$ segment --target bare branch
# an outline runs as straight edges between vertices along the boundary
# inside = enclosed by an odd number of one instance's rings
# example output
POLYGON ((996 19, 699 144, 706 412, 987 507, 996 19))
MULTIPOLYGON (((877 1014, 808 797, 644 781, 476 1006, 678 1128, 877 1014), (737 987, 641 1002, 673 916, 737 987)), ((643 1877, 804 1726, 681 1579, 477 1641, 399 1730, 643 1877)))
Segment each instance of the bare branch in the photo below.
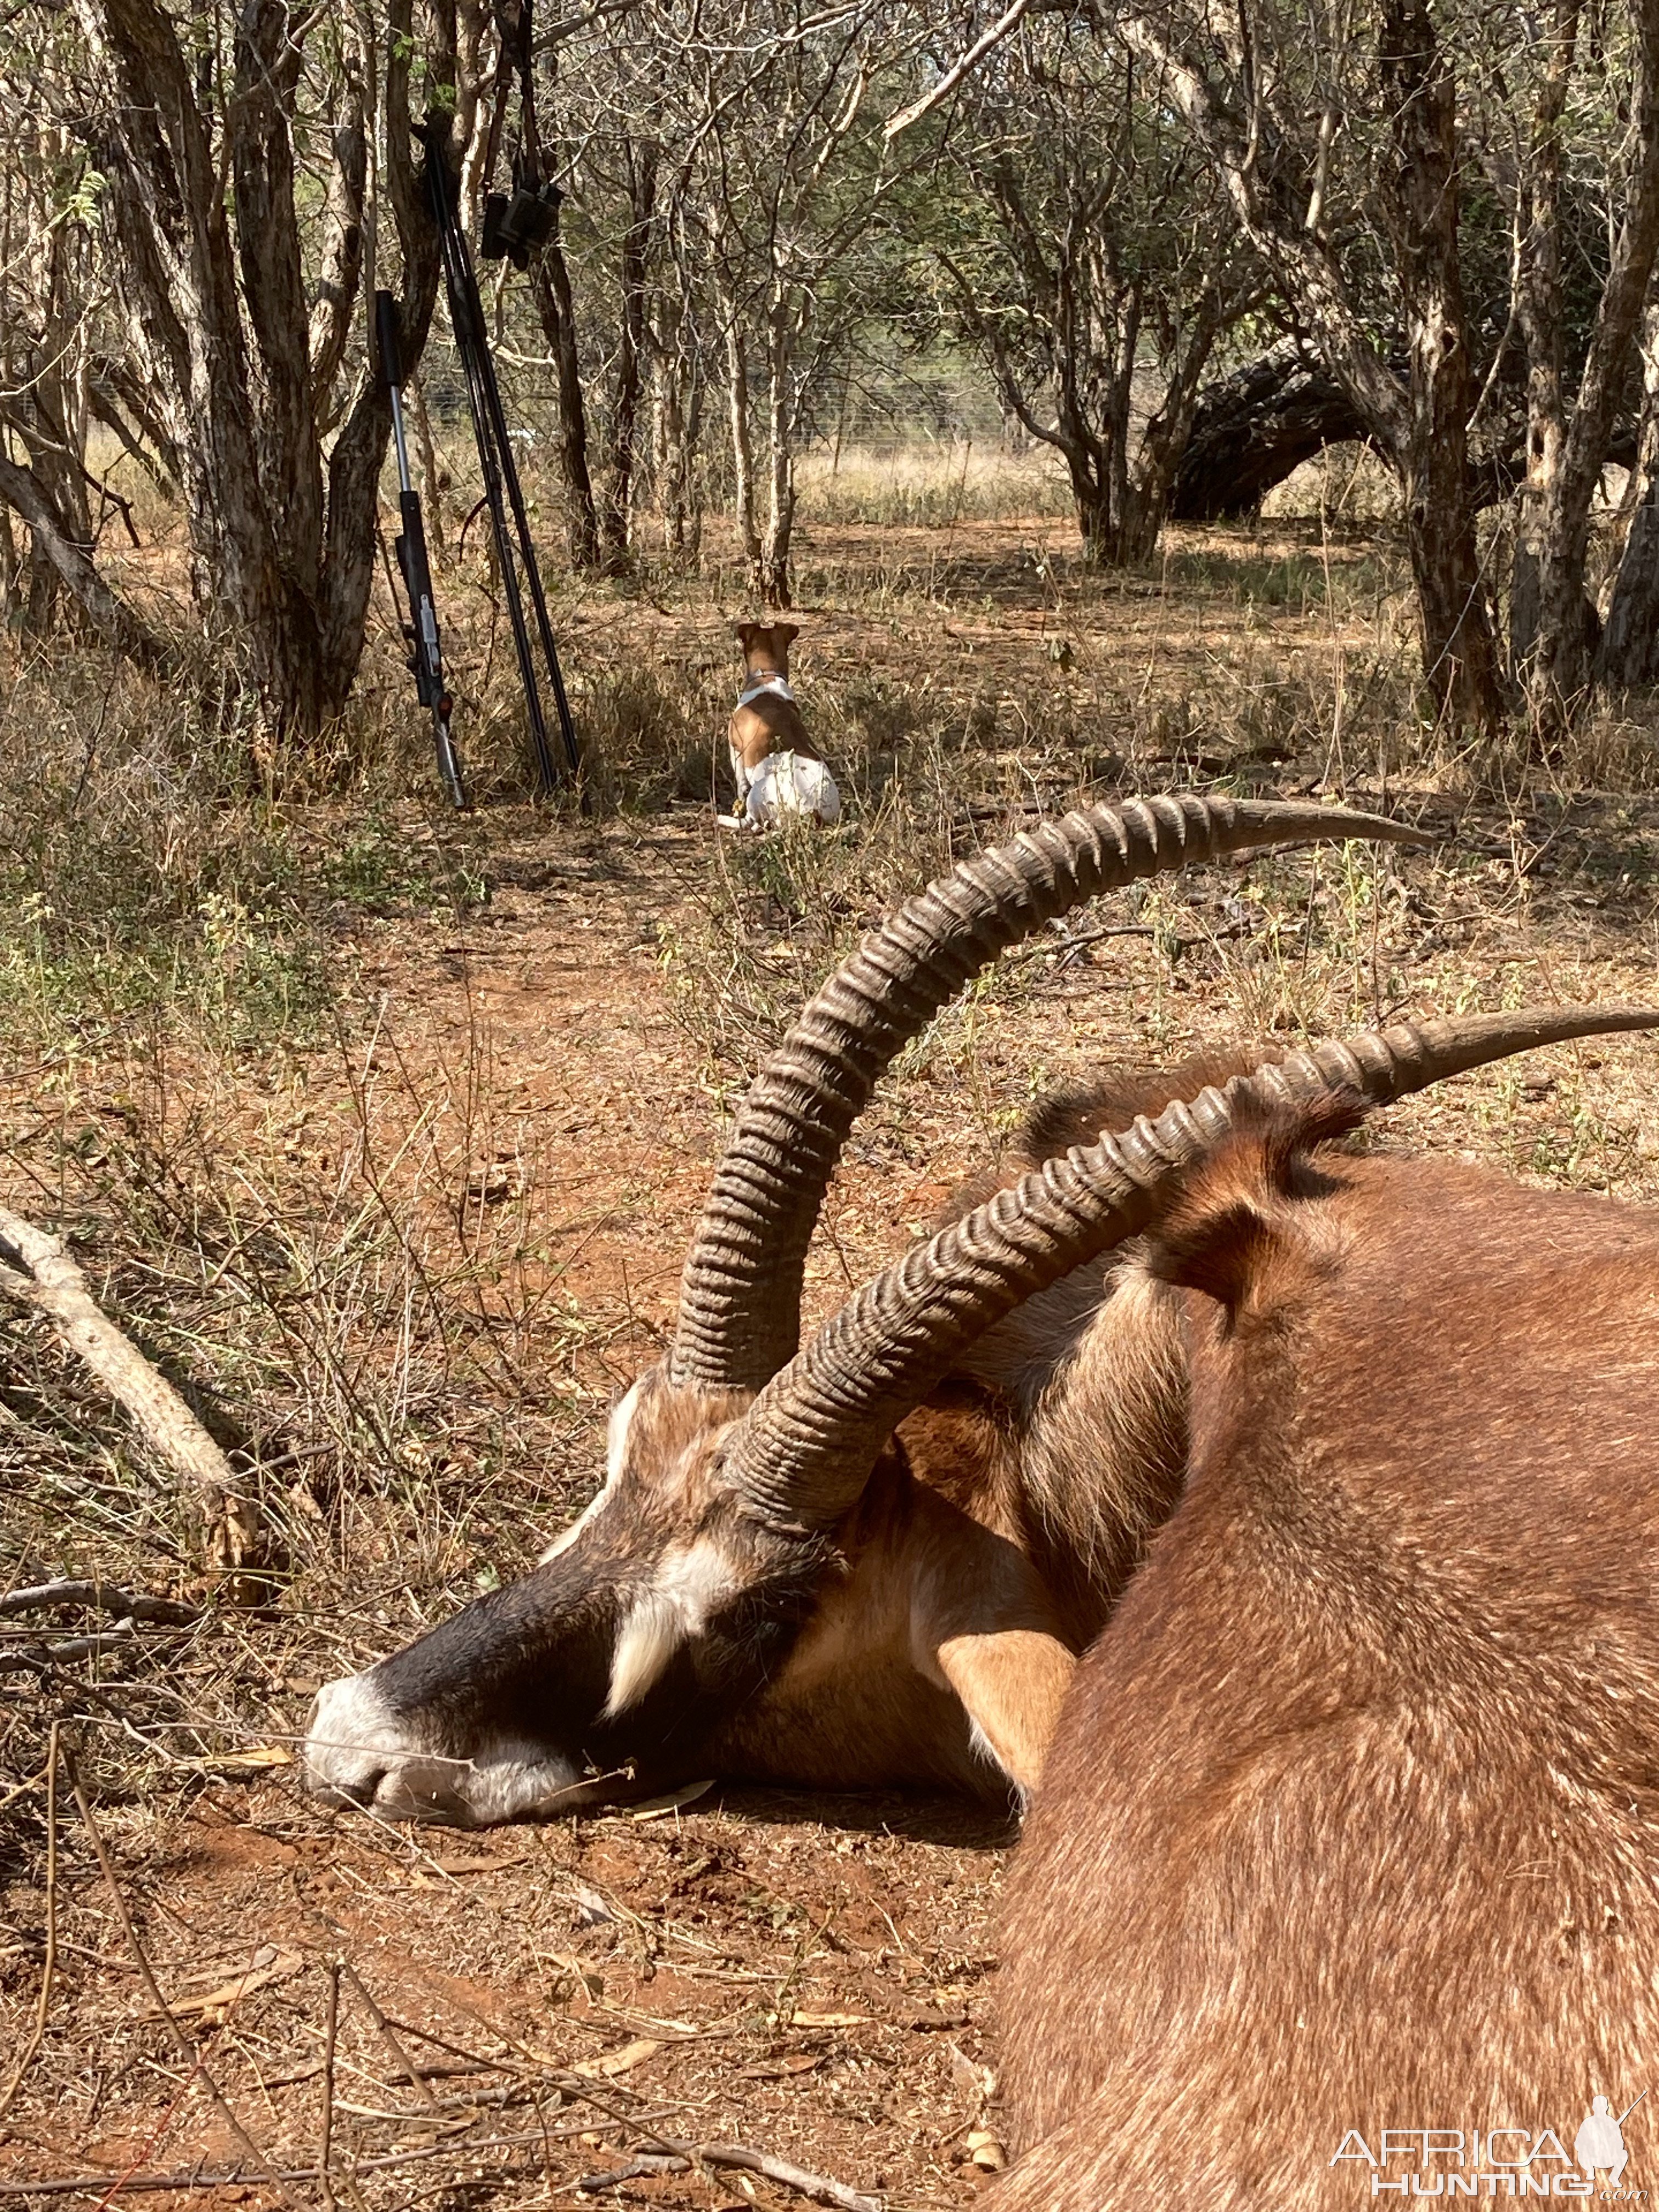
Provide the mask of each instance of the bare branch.
POLYGON ((0 1594, 0 1620, 30 1611, 47 1611, 88 1606, 117 1619, 179 1626, 192 1625, 200 1616, 200 1608, 180 1601, 132 1593, 115 1585, 97 1581, 63 1579, 20 1589, 0 1594))
POLYGON ((87 1290, 84 1274, 58 1240, 0 1206, 0 1291, 42 1312, 52 1322, 66 1345, 93 1370, 129 1414, 147 1441, 189 1484, 205 1526, 208 1558, 216 1570, 233 1573, 255 1563, 261 1534, 258 1506, 244 1492, 224 1455, 172 1385, 106 1317, 87 1290))
POLYGON ((884 127, 884 136, 889 141, 916 123, 945 101, 980 63, 1016 29, 1033 4, 1033 0, 1012 0, 1012 4, 975 43, 963 52, 927 93, 888 118, 884 127))
POLYGON ((29 527, 36 542, 98 635, 115 653, 154 673, 167 672, 174 657, 166 642, 150 629, 99 573, 82 546, 77 544, 33 470, 22 467, 0 453, 0 496, 29 527))

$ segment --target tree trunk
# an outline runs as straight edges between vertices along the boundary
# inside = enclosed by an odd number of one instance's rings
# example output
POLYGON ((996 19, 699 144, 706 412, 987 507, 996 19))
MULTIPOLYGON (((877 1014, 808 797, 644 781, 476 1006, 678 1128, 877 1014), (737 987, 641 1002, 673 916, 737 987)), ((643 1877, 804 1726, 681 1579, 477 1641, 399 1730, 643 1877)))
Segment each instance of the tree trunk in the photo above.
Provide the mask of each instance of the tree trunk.
POLYGON ((1107 369, 1093 348, 1080 359, 1077 342, 1080 317, 1063 270, 1069 240, 1061 248, 1062 270, 1050 313, 1056 334, 1055 419, 1052 436, 1066 462, 1085 561, 1092 566, 1118 566, 1122 562, 1123 475, 1120 450, 1127 428, 1127 396, 1115 363, 1107 369), (1079 387, 1086 379, 1096 403, 1093 421, 1079 387))
POLYGON ((1584 590, 1591 503, 1607 456, 1614 418, 1659 246, 1659 0, 1634 0, 1637 70, 1628 133, 1634 148, 1625 190, 1623 213, 1575 402, 1554 471, 1544 488, 1537 561, 1537 625, 1528 666, 1528 691, 1540 738, 1546 744, 1558 740, 1588 695, 1599 630, 1584 590))
POLYGON ((676 284, 669 294, 655 336, 656 375, 654 438, 657 487, 664 553, 681 561, 696 550, 700 533, 696 469, 701 395, 696 362, 687 351, 684 301, 676 284))
POLYGON ((600 566, 599 529, 589 465, 586 416, 579 362, 572 292, 561 242, 556 229, 531 266, 532 291, 555 362, 560 413, 558 458, 567 499, 568 558, 577 573, 595 573, 600 566))
POLYGON ((761 559, 761 544, 756 519, 754 471, 747 362, 734 302, 727 300, 721 301, 726 328, 728 409, 733 457, 735 514, 743 554, 752 574, 757 574, 761 559))
MULTIPOLYGON (((308 736, 339 708, 361 653, 372 568, 378 483, 390 421, 384 392, 373 383, 362 391, 329 460, 326 503, 297 222, 291 110, 300 64, 299 32, 283 0, 252 0, 237 20, 234 96, 224 108, 221 149, 172 21, 152 0, 75 0, 76 15, 110 94, 102 105, 97 163, 107 179, 102 204, 127 272, 123 299, 148 392, 175 453, 191 532, 192 586, 205 623, 233 647, 272 732, 308 736)), ((436 277, 435 245, 424 215, 414 215, 408 140, 409 0, 391 0, 386 136, 404 270, 402 320, 411 366, 424 339, 436 277)), ((428 54, 441 82, 453 82, 453 56, 428 54)))
POLYGON ((450 479, 441 467, 431 427, 430 413, 425 399, 423 378, 417 374, 410 378, 406 387, 409 410, 415 429, 423 517, 433 566, 441 572, 448 568, 445 496, 450 479))
MULTIPOLYGON (((1184 348, 1167 380, 1163 401, 1144 423, 1132 465, 1125 470, 1121 561, 1129 565, 1144 564, 1152 559, 1166 515, 1176 476, 1190 440, 1201 379, 1230 315, 1220 291, 1211 289, 1200 297, 1184 348)), ((1127 458, 1130 379, 1125 380, 1124 452, 1127 458)))
POLYGON ((1613 691, 1627 691, 1659 684, 1659 477, 1654 477, 1641 504, 1633 512, 1606 627, 1600 642, 1598 679, 1613 691))
MULTIPOLYGON (((343 710, 361 659, 375 562, 380 480, 390 435, 390 406, 381 379, 369 376, 362 385, 330 453, 322 610, 322 696, 326 713, 343 710)), ((411 33, 412 0, 388 0, 384 87, 384 180, 403 264, 398 302, 401 356, 407 374, 416 374, 426 345, 440 276, 438 242, 412 157, 409 81, 416 51, 411 33)), ((428 15, 433 27, 425 64, 438 83, 456 82, 453 14, 438 8, 428 15)), ((452 117, 434 111, 426 118, 430 146, 453 165, 453 140, 445 143, 452 117)))
MULTIPOLYGON (((259 619, 257 644, 262 690, 295 729, 310 733, 326 719, 318 618, 325 535, 322 454, 313 402, 308 315, 300 248, 291 123, 301 57, 285 0, 252 0, 237 18, 234 127, 230 132, 238 255, 253 351, 246 383, 254 404, 258 451, 252 479, 237 488, 246 511, 243 529, 246 577, 259 619)), ((225 311, 237 313, 234 292, 225 311)))
MULTIPOLYGON (((1102 467, 1100 455, 1076 447, 1065 453, 1084 561, 1091 567, 1115 568, 1130 565, 1145 557, 1139 526, 1139 517, 1129 511, 1133 505, 1102 467)), ((1152 535, 1156 540, 1156 523, 1152 535)))
POLYGON ((1633 507, 1610 601, 1596 668, 1597 680, 1614 691, 1627 691, 1659 683, 1659 306, 1650 306, 1644 313, 1642 346, 1644 404, 1634 471, 1638 503, 1633 507))
POLYGON ((22 566, 12 526, 11 511, 8 502, 0 499, 0 624, 9 635, 21 626, 23 609, 20 588, 22 566))
POLYGON ((171 668, 174 656, 98 574, 83 543, 76 543, 74 524, 56 508, 47 491, 33 473, 0 454, 0 496, 29 527, 37 561, 47 562, 84 615, 91 629, 114 651, 141 666, 160 673, 171 668))
POLYGON ((343 404, 335 395, 336 383, 345 356, 361 288, 364 256, 364 208, 368 181, 367 92, 354 47, 349 47, 346 83, 350 112, 331 131, 334 166, 329 190, 320 270, 316 296, 311 306, 308 339, 313 408, 319 424, 334 428, 343 404))
POLYGON ((767 609, 787 611, 792 605, 790 555, 796 499, 793 475, 794 416, 789 321, 786 303, 781 297, 775 301, 769 319, 769 493, 767 520, 754 580, 762 603, 767 609))
POLYGON ((1407 426, 1394 451, 1404 485, 1407 542, 1419 598, 1425 681, 1437 716, 1454 727, 1491 732, 1501 726, 1504 713, 1496 649, 1480 566, 1466 441, 1473 392, 1459 266, 1455 86, 1437 46, 1427 0, 1382 0, 1378 60, 1393 144, 1380 181, 1385 219, 1393 235, 1409 355, 1407 426))
POLYGON ((1560 243, 1561 126, 1572 74, 1579 25, 1579 0, 1556 0, 1548 58, 1537 106, 1526 172, 1528 222, 1519 245, 1516 307, 1528 354, 1526 471, 1521 489, 1519 526, 1511 575, 1510 623, 1510 665, 1523 684, 1531 675, 1542 615, 1541 573, 1547 553, 1549 509, 1557 492, 1565 441, 1565 360, 1560 243))
POLYGON ((627 568, 629 552, 629 527, 647 337, 647 279, 656 190, 658 151, 648 143, 641 149, 629 149, 630 220, 623 241, 620 268, 621 324, 612 416, 611 451, 600 521, 603 562, 607 574, 619 574, 627 568))
MULTIPOLYGON (((24 446, 28 472, 55 517, 56 534, 89 558, 93 538, 85 459, 89 407, 82 283, 76 247, 76 227, 64 221, 46 220, 24 259, 28 278, 27 334, 21 361, 15 362, 16 400, 4 404, 5 419, 24 446)), ((54 626, 61 599, 84 613, 78 592, 68 592, 57 553, 33 533, 22 628, 31 635, 44 635, 54 626)), ((47 191, 64 170, 66 149, 61 129, 47 122, 36 133, 41 180, 47 191)))
POLYGON ((1369 434, 1395 462, 1405 488, 1413 569, 1419 592, 1425 690, 1439 717, 1485 730, 1498 727, 1504 712, 1495 647, 1476 557, 1467 434, 1470 382, 1456 252, 1457 201, 1455 90, 1437 51, 1426 0, 1379 0, 1379 52, 1392 143, 1377 194, 1395 247, 1411 370, 1406 387, 1381 354, 1310 201, 1296 206, 1275 185, 1275 164, 1259 161, 1260 139, 1250 121, 1256 97, 1249 67, 1238 78, 1242 110, 1217 91, 1206 64, 1172 40, 1168 15, 1125 12, 1115 20, 1119 37, 1158 67, 1163 82, 1214 165, 1246 232, 1271 264, 1369 434))

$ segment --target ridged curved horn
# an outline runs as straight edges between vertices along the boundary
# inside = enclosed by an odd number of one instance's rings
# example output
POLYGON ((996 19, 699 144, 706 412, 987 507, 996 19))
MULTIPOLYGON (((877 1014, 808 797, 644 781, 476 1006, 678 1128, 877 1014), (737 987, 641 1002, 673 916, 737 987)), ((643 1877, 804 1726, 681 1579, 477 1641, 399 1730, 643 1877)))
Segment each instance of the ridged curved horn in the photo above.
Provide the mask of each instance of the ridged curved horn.
POLYGON ((965 861, 899 908, 843 964, 810 1002, 747 1094, 716 1176, 684 1273, 671 1369, 674 1382, 759 1389, 797 1350, 805 1255, 845 1137, 895 1055, 975 973, 1052 917, 1130 881, 1254 848, 1338 839, 1431 842, 1407 825, 1364 813, 1292 804, 1179 795, 1074 812, 965 861))
POLYGON ((888 1436, 951 1369, 963 1350, 1013 1308, 1143 1229, 1155 1215, 1173 1177, 1190 1169, 1230 1133, 1241 1104, 1255 1100, 1301 1103, 1340 1089, 1380 1105, 1458 1073, 1538 1046, 1592 1035, 1659 1026, 1659 1009, 1542 1010, 1399 1024, 1352 1038, 1298 1049, 1120 1133, 1045 1164, 884 1272, 839 1310, 763 1391, 726 1449, 726 1477, 763 1519, 784 1528, 826 1528, 856 1501, 888 1436))

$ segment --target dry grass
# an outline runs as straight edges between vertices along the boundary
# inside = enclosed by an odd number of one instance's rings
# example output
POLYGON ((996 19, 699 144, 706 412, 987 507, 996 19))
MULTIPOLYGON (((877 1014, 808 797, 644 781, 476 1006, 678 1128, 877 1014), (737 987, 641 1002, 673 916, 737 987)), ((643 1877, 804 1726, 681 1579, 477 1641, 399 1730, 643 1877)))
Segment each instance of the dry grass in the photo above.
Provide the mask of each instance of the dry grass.
MULTIPOLYGON (((711 541, 704 574, 558 592, 556 615, 593 767, 589 816, 527 799, 509 673, 482 574, 445 577, 464 745, 486 805, 458 825, 430 796, 422 729, 388 642, 376 644, 358 714, 322 756, 252 778, 236 732, 72 654, 11 671, 0 761, 0 1197, 71 1237, 104 1303, 179 1382, 260 1490, 273 1532, 267 1604, 52 1662, 45 1638, 8 1626, 0 1681, 0 2002, 32 2018, 43 1981, 46 1731, 55 1717, 74 1741, 163 1986, 178 1996, 274 1947, 299 1963, 199 2029, 214 2075, 271 2154, 314 2166, 328 1959, 344 1953, 390 2012, 474 2054, 483 2072, 432 2085, 458 2100, 434 2122, 346 1987, 338 2193, 354 2205, 548 2203, 641 2134, 741 2132, 917 2205, 961 2196, 964 2136, 978 2113, 999 1832, 918 1808, 737 1797, 641 1826, 620 1815, 474 1849, 325 1821, 251 1752, 291 1742, 318 1680, 385 1649, 522 1564, 592 1484, 607 1400, 659 1344, 726 1106, 803 997, 879 909, 959 853, 1075 799, 1187 784, 1385 804, 1445 833, 1430 858, 1352 848, 1277 857, 1105 901, 1091 919, 1140 933, 1046 944, 984 981, 909 1051, 850 1148, 808 1281, 815 1314, 899 1249, 958 1175, 990 1159, 1035 1091, 1109 1055, 1164 1056, 1224 1032, 1325 1033, 1398 1009, 1651 995, 1659 916, 1659 804, 1575 775, 1630 775, 1653 734, 1630 719, 1589 731, 1577 763, 1493 796, 1413 715, 1405 597, 1389 544, 1316 522, 1176 536, 1155 573, 1103 579, 1075 564, 1065 520, 1031 512, 925 528, 866 509, 807 526, 798 686, 850 803, 836 835, 732 841, 712 828, 739 603, 730 548, 711 541), (661 2045, 598 2112, 559 2086, 572 2063, 641 2038, 661 2045)), ((227 2154, 161 2027, 145 2021, 84 1834, 65 1817, 58 1842, 61 1957, 5 2167, 19 2177, 227 2154)), ((14 1582, 68 1572, 200 1594, 169 1486, 33 1318, 0 1309, 0 1545, 14 1582)), ((1490 1073, 1389 1117, 1402 1141, 1482 1154, 1521 1174, 1650 1199, 1659 1187, 1652 1043, 1629 1038, 1490 1073)), ((641 2200, 708 2208, 744 2192, 695 2172, 628 2184, 641 2200)))
POLYGON ((1036 446, 1020 455, 964 437, 948 441, 896 441, 885 445, 832 445, 809 454, 798 470, 798 489, 804 511, 814 524, 918 526, 948 532, 964 520, 1002 520, 1012 515, 1068 519, 1073 509, 1063 465, 1054 450, 1036 446))

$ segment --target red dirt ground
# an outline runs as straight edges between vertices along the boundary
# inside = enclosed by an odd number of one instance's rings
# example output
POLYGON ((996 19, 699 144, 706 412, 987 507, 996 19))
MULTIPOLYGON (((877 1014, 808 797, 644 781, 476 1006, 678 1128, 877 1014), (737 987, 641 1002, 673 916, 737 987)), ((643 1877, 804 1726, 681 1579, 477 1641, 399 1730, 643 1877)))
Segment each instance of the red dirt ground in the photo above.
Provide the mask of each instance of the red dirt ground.
MULTIPOLYGON (((153 1798, 125 1796, 105 1737, 83 1736, 102 1828, 145 1952, 210 2075, 295 2203, 368 2208, 575 2205, 581 2179, 621 2167, 651 2136, 748 2143, 908 2207, 960 2205, 979 2184, 968 2139, 987 2124, 994 1903, 1009 1831, 966 1805, 731 1791, 684 1806, 477 1837, 386 1832, 307 1803, 288 1768, 182 1770, 153 1798), (331 2103, 325 2094, 327 1993, 342 1960, 331 2103), (325 2107, 331 2109, 331 2179, 316 2178, 325 2107), (435 2102, 398 2074, 412 2055, 435 2102)), ((655 924, 685 918, 708 878, 707 815, 690 808, 647 822, 571 830, 506 809, 487 825, 494 899, 463 921, 388 921, 355 927, 347 1053, 314 1054, 216 1109, 220 1166, 276 1150, 293 1188, 361 1201, 366 1129, 398 1201, 466 1248, 505 1362, 558 1401, 503 1570, 528 1555, 591 1485, 606 1398, 653 1353, 672 1318, 678 1268, 719 1143, 726 1104, 667 998, 655 924)), ((1295 984, 1295 950, 1252 965, 1231 939, 1240 874, 1224 870, 1185 887, 1160 924, 1190 944, 1177 963, 1149 934, 1030 962, 1019 982, 942 1029, 925 1064, 883 1095, 833 1190, 809 1286, 817 1312, 904 1245, 961 1173, 986 1164, 1031 1090, 1105 1057, 1172 1055, 1295 984)), ((1650 995, 1659 809, 1605 803, 1535 823, 1434 799, 1431 818, 1458 833, 1467 864, 1395 863, 1403 893, 1352 954, 1390 1005, 1650 995)), ((58 1818, 58 1948, 40 2046, 0 2134, 0 2196, 80 2177, 66 2203, 95 2208, 123 2175, 243 2174, 191 2195, 266 2207, 282 2196, 231 2136, 148 1996, 72 1803, 58 1818)), ((1495 1157, 1516 1170, 1650 1195, 1659 1140, 1650 1040, 1616 1039, 1451 1087, 1390 1117, 1399 1140, 1495 1157)), ((342 1652, 381 1650, 422 1618, 391 1557, 355 1614, 302 1607, 198 1638, 192 1662, 239 1669, 272 1742, 301 1727, 310 1688, 342 1652)), ((0 2089, 27 2047, 42 1984, 46 1821, 40 1789, 14 1803, 0 1786, 5 1929, 0 1931, 0 2089)), ((594 2197, 685 2208, 799 2202, 764 2177, 697 2166, 629 2179, 594 2197)), ((1271 866, 1277 894, 1338 884, 1334 864, 1298 856, 1271 866)), ((460 1525, 425 1564, 420 1605, 470 1553, 460 1525)), ((87 1072, 76 1111, 93 1117, 127 1073, 87 1072)), ((30 1157, 21 1089, 6 1103, 25 1184, 30 1157)))

